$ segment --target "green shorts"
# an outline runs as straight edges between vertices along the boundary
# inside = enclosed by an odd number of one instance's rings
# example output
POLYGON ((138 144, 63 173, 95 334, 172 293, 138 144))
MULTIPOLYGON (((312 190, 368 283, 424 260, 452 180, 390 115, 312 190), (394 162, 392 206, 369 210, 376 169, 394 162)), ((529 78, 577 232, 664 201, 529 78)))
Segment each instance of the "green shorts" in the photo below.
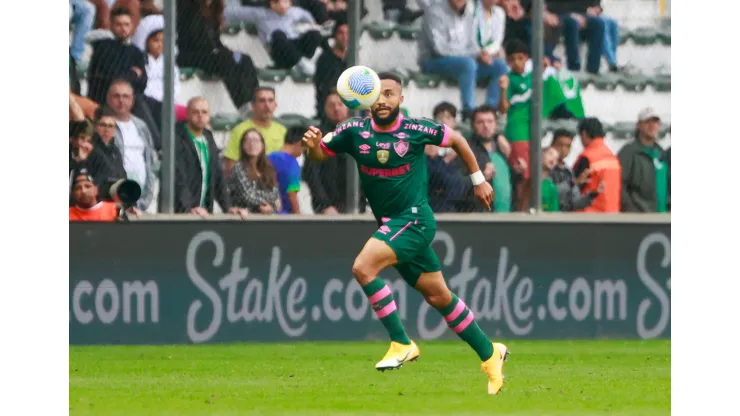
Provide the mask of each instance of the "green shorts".
POLYGON ((422 273, 440 271, 441 267, 436 254, 431 247, 436 231, 436 222, 431 209, 427 206, 413 209, 406 213, 390 218, 382 218, 378 230, 371 236, 387 243, 396 254, 398 262, 394 267, 408 284, 414 287, 422 273))

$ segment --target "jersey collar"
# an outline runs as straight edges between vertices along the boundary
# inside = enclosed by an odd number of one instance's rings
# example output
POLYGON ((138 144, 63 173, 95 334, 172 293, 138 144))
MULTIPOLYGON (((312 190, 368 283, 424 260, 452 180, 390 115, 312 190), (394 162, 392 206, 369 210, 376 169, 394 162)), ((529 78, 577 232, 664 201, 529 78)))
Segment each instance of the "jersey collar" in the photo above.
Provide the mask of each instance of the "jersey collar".
POLYGON ((376 125, 374 121, 371 116, 371 125, 373 130, 377 132, 391 132, 399 129, 401 126, 403 120, 403 116, 404 115, 399 112, 399 114, 397 118, 396 123, 388 129, 383 129, 376 125))

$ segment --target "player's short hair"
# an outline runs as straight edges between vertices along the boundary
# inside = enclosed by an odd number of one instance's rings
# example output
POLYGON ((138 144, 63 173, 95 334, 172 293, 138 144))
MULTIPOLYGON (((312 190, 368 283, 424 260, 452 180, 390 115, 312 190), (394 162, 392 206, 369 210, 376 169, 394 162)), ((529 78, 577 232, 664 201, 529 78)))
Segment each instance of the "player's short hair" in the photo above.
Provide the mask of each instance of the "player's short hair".
POLYGON ((332 95, 339 95, 338 91, 337 91, 336 87, 331 87, 328 91, 326 96, 327 98, 332 95))
POLYGON ((304 133, 306 129, 305 127, 295 126, 296 127, 291 127, 287 130, 284 143, 287 144, 293 144, 301 142, 304 133))
POLYGON ((115 19, 116 17, 121 16, 127 16, 131 17, 131 15, 130 11, 126 8, 122 7, 119 7, 112 10, 111 9, 110 15, 110 19, 111 21, 115 19))
POLYGON ((505 52, 508 57, 514 54, 521 53, 529 55, 529 49, 526 43, 518 39, 511 39, 506 43, 505 48, 505 52))
POLYGON ((256 88, 253 94, 252 99, 253 102, 256 102, 256 98, 258 93, 263 91, 267 91, 271 92, 275 97, 276 95, 276 89, 270 86, 258 86, 260 87, 256 88))
POLYGON ((434 107, 433 112, 433 117, 435 118, 441 113, 445 112, 449 113, 451 117, 456 118, 457 114, 457 109, 452 103, 445 101, 439 103, 434 107))
POLYGON ((597 118, 593 117, 588 117, 581 120, 578 124, 577 130, 579 134, 585 131, 591 139, 598 138, 602 138, 606 135, 602 124, 597 118))
POLYGON ((569 130, 564 128, 557 128, 553 133, 553 144, 558 138, 563 137, 567 137, 572 140, 574 138, 574 134, 569 130))
POLYGON ((387 72, 382 72, 378 74, 378 76, 381 81, 384 80, 392 80, 396 82, 400 85, 403 85, 401 78, 396 74, 395 73, 386 71, 387 72))
POLYGON ((494 120, 496 117, 496 109, 490 105, 484 104, 474 109, 471 115, 471 123, 475 123, 478 114, 490 113, 494 115, 494 120))

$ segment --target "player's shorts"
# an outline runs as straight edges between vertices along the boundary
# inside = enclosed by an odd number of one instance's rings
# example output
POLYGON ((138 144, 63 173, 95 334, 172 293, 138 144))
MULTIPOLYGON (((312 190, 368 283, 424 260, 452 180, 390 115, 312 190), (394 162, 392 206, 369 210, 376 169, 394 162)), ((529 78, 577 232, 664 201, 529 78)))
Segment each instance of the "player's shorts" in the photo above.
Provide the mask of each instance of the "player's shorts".
POLYGON ((396 254, 398 262, 394 267, 409 285, 415 286, 422 273, 440 271, 441 267, 436 254, 431 247, 436 231, 436 222, 431 207, 427 206, 412 208, 409 212, 390 218, 383 218, 378 229, 372 236, 388 244, 396 254))
POLYGON ((529 179, 530 175, 530 170, 529 166, 530 162, 530 146, 529 141, 519 141, 511 142, 511 146, 512 150, 509 159, 509 165, 512 166, 517 162, 519 158, 523 159, 527 165, 527 169, 523 173, 524 179, 529 179))

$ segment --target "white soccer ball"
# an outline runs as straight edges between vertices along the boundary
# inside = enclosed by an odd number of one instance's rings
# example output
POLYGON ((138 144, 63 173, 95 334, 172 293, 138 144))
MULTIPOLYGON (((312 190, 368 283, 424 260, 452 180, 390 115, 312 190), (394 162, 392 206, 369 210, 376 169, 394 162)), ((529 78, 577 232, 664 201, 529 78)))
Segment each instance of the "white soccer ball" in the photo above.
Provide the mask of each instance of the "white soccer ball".
POLYGON ((355 110, 364 110, 370 108, 377 100, 379 96, 381 87, 379 77, 375 71, 365 66, 354 66, 345 70, 338 79, 337 84, 337 91, 343 103, 349 108, 355 110))

